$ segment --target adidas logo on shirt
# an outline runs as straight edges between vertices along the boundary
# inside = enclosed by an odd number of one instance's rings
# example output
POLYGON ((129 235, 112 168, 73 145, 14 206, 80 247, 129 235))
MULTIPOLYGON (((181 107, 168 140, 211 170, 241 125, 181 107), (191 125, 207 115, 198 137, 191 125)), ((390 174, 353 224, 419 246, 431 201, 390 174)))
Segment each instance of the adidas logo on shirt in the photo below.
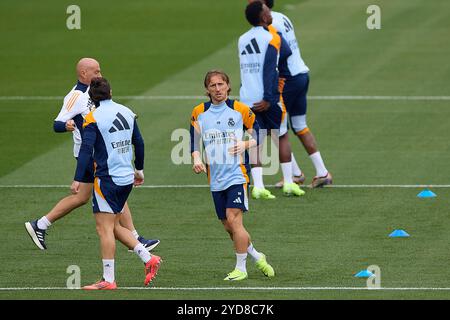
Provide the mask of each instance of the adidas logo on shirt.
POLYGON ((241 55, 252 54, 260 54, 261 52, 257 43, 256 39, 254 37, 250 42, 241 53, 241 55))
POLYGON ((117 131, 118 130, 120 131, 125 130, 129 130, 130 128, 129 124, 128 123, 121 113, 117 113, 116 116, 117 117, 113 122, 113 126, 109 129, 109 133, 113 133, 117 131))
POLYGON ((285 17, 283 17, 283 20, 285 28, 286 33, 290 32, 289 31, 293 30, 293 27, 285 17))

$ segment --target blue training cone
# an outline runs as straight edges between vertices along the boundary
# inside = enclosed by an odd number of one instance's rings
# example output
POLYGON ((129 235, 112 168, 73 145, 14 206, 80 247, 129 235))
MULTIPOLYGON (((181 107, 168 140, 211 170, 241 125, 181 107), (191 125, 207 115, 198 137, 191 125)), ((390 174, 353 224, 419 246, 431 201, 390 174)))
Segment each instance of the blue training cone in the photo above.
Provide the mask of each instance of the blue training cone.
POLYGON ((428 189, 424 189, 424 190, 420 192, 417 196, 417 197, 422 198, 427 198, 436 197, 437 195, 433 192, 428 189))
POLYGON ((354 275, 354 277, 361 278, 368 278, 374 275, 373 273, 367 270, 361 270, 361 271, 354 275))
POLYGON ((394 230, 389 236, 390 237, 407 237, 411 236, 405 231, 400 229, 396 229, 398 230, 394 230))

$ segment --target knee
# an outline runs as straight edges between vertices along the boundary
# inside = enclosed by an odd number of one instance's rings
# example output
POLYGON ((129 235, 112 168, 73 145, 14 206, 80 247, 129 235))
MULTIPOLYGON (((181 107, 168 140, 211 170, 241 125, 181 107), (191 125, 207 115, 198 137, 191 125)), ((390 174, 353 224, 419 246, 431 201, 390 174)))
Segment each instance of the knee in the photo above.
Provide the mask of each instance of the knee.
POLYGON ((231 235, 233 234, 235 227, 235 225, 233 221, 234 220, 228 219, 226 221, 225 219, 224 226, 225 230, 231 235))
POLYGON ((96 230, 98 235, 101 236, 104 234, 105 234, 105 230, 104 226, 97 224, 96 226, 96 230))
POLYGON ((226 227, 225 226, 225 230, 228 234, 229 236, 233 241, 233 234, 232 230, 226 227))
POLYGON ((115 236, 117 237, 117 235, 119 235, 123 228, 118 221, 114 224, 114 226, 113 231, 115 236))
POLYGON ((306 121, 306 115, 295 115, 297 116, 292 116, 291 119, 292 128, 294 132, 296 135, 300 135, 309 131, 306 121))
POLYGON ((81 199, 80 200, 80 205, 84 205, 88 203, 89 202, 89 198, 83 198, 81 199))
POLYGON ((75 195, 75 199, 77 203, 78 206, 80 206, 84 205, 88 203, 90 198, 90 194, 88 194, 80 193, 75 195))
POLYGON ((96 228, 97 234, 101 237, 111 233, 114 233, 114 229, 108 226, 101 224, 96 224, 96 228))

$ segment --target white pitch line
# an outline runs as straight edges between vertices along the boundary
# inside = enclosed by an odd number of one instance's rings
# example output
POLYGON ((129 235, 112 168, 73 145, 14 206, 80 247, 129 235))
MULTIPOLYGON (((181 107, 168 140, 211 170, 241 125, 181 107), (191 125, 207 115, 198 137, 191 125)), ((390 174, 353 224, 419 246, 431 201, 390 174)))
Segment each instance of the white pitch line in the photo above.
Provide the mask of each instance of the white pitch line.
MULTIPOLYGON (((382 100, 387 101, 392 100, 415 101, 450 101, 450 96, 371 96, 349 95, 345 95, 341 96, 309 96, 308 99, 313 100, 382 100)), ((115 96, 116 99, 137 100, 200 100, 205 99, 205 96, 184 95, 176 96, 143 95, 139 96, 133 95, 131 96, 115 96)), ((0 96, 0 101, 37 101, 41 100, 45 101, 50 100, 62 100, 63 96, 0 96)), ((230 98, 236 99, 236 96, 231 96, 230 98)))
MULTIPOLYGON (((360 185, 329 185, 324 188, 450 188, 450 185, 387 185, 377 185, 364 184, 360 185)), ((141 188, 147 189, 178 188, 208 188, 210 185, 145 185, 138 187, 141 188)), ((69 188, 71 185, 0 185, 0 188, 62 188, 69 188)), ((275 185, 265 185, 268 187, 275 187, 275 185)), ((300 187, 312 188, 306 185, 300 187)))
MULTIPOLYGON (((144 96, 115 96, 115 99, 141 100, 198 100, 205 99, 205 96, 149 96, 142 95, 144 96)), ((36 101, 43 100, 41 101, 56 100, 61 100, 65 97, 59 96, 0 96, 0 101, 36 101)), ((237 98, 235 97, 229 97, 232 98, 237 98)))
MULTIPOLYGON (((379 288, 357 287, 119 287, 119 290, 145 290, 168 291, 220 291, 225 290, 248 291, 328 291, 383 291, 450 291, 450 288, 440 287, 435 288, 431 287, 385 287, 379 288)), ((79 289, 70 289, 66 287, 6 287, 4 288, 0 288, 0 291, 16 291, 61 290, 81 290, 79 289)))
MULTIPOLYGON (((139 188, 147 188, 151 189, 164 188, 205 188, 210 186, 208 185, 145 185, 143 186, 139 186, 139 188)), ((70 188, 70 185, 0 185, 0 188, 52 188, 70 188)))
POLYGON ((127 290, 157 290, 180 291, 203 291, 214 290, 218 291, 225 290, 244 290, 267 291, 290 291, 329 290, 366 290, 370 291, 374 290, 411 291, 418 291, 422 290, 427 291, 450 291, 450 288, 396 288, 392 287, 380 288, 356 287, 195 287, 191 288, 185 287, 152 287, 148 288, 140 287, 124 287, 120 289, 127 290))
POLYGON ((328 188, 449 188, 450 186, 450 185, 387 185, 389 184, 383 185, 375 185, 363 184, 361 185, 330 185, 325 187, 328 188))
POLYGON ((414 101, 435 101, 450 100, 450 96, 355 96, 352 95, 348 96, 309 96, 308 99, 313 100, 404 100, 409 101, 413 100, 414 101))

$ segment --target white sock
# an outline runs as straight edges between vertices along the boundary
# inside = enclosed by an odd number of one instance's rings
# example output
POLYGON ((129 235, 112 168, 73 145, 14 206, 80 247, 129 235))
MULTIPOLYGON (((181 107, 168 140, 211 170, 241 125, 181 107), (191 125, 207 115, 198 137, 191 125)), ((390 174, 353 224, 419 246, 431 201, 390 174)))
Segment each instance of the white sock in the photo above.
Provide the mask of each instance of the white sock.
POLYGON ((292 163, 290 162, 284 162, 286 163, 281 163, 281 167, 283 175, 284 183, 288 184, 293 183, 292 174, 292 163))
POLYGON ((103 264, 103 279, 108 282, 113 283, 115 279, 114 268, 115 259, 104 259, 102 260, 103 264))
POLYGON ((236 265, 236 269, 237 269, 243 272, 247 272, 246 269, 246 263, 247 253, 243 253, 243 254, 236 253, 236 260, 237 258, 236 265))
POLYGON ((251 169, 251 173, 253 180, 254 187, 261 188, 266 188, 264 187, 263 178, 263 171, 262 167, 255 167, 251 169))
POLYGON ((45 217, 47 216, 43 216, 42 218, 37 221, 37 225, 39 229, 46 230, 50 227, 52 223, 45 217))
POLYGON ((323 161, 319 151, 317 151, 309 156, 313 163, 315 167, 316 171, 316 176, 321 177, 325 176, 328 174, 328 170, 326 169, 323 161))
POLYGON ((302 172, 300 168, 297 163, 293 153, 291 153, 292 172, 294 176, 301 176, 302 172))
POLYGON ((151 254, 145 248, 142 243, 138 243, 133 250, 141 259, 144 263, 147 263, 151 258, 151 254))
POLYGON ((255 262, 261 258, 261 253, 260 253, 254 248, 252 242, 247 249, 247 252, 252 258, 255 262))
POLYGON ((135 238, 138 239, 139 235, 137 231, 138 230, 133 230, 132 233, 135 238))

